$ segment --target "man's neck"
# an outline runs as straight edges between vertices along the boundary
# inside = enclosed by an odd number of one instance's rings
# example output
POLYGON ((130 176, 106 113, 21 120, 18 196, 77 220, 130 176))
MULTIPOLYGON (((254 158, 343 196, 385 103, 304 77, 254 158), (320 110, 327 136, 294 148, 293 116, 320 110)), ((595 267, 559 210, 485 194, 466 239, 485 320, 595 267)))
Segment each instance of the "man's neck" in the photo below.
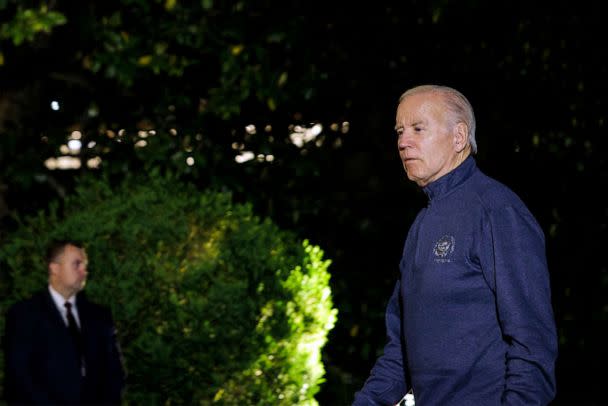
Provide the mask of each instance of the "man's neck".
POLYGON ((453 167, 455 168, 459 166, 471 155, 471 147, 468 143, 467 145, 463 150, 458 153, 456 163, 457 164, 453 167))
POLYGON ((49 282, 49 287, 55 292, 60 295, 67 301, 77 294, 76 293, 78 292, 74 292, 64 289, 62 289, 56 286, 54 286, 52 282, 49 282))

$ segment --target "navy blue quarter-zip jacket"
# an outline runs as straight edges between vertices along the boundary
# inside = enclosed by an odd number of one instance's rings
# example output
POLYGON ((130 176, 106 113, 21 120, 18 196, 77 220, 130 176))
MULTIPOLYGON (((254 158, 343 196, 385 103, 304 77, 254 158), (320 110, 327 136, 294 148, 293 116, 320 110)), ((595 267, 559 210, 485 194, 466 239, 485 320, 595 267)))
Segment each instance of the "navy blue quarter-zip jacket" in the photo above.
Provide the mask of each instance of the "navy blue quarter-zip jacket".
POLYGON ((470 156, 458 168, 423 188, 429 199, 429 205, 420 211, 407 236, 400 267, 401 277, 388 304, 386 316, 388 342, 364 386, 355 396, 355 405, 395 405, 409 389, 413 390, 417 406, 440 405, 546 405, 553 399, 555 392, 554 366, 557 354, 557 339, 551 300, 543 231, 523 202, 507 187, 483 174, 477 167, 474 159, 470 156))

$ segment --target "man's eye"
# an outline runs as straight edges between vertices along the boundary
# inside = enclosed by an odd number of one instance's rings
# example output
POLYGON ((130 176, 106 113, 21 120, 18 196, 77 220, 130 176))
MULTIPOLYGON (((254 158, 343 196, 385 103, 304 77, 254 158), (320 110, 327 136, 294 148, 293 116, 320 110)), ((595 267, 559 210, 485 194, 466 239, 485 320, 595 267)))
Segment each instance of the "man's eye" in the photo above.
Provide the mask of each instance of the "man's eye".
POLYGON ((414 126, 414 131, 417 132, 421 132, 422 130, 422 128, 417 126, 415 128, 414 126))

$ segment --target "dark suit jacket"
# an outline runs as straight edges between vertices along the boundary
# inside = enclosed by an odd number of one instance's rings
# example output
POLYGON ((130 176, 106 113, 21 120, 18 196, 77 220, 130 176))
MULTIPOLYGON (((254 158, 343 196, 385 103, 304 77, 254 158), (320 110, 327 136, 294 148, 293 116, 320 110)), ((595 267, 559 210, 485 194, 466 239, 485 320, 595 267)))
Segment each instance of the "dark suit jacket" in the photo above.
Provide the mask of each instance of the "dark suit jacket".
POLYGON ((5 386, 6 398, 9 403, 26 404, 120 404, 122 390, 124 385, 124 373, 112 318, 109 310, 87 300, 81 292, 77 296, 77 307, 81 325, 81 331, 86 372, 86 377, 82 378, 79 363, 79 358, 66 326, 48 290, 36 294, 31 298, 17 303, 11 307, 7 313, 4 344, 5 356, 5 386))

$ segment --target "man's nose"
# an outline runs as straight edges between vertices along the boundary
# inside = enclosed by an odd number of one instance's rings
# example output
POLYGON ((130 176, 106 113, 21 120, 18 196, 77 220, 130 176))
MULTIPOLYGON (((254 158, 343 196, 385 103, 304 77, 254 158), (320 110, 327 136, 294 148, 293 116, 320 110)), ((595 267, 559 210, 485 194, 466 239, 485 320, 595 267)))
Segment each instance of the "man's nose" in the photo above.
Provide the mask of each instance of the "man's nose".
POLYGON ((411 137, 407 135, 407 132, 403 132, 399 135, 398 140, 398 148, 399 150, 403 150, 409 147, 411 147, 411 137))

